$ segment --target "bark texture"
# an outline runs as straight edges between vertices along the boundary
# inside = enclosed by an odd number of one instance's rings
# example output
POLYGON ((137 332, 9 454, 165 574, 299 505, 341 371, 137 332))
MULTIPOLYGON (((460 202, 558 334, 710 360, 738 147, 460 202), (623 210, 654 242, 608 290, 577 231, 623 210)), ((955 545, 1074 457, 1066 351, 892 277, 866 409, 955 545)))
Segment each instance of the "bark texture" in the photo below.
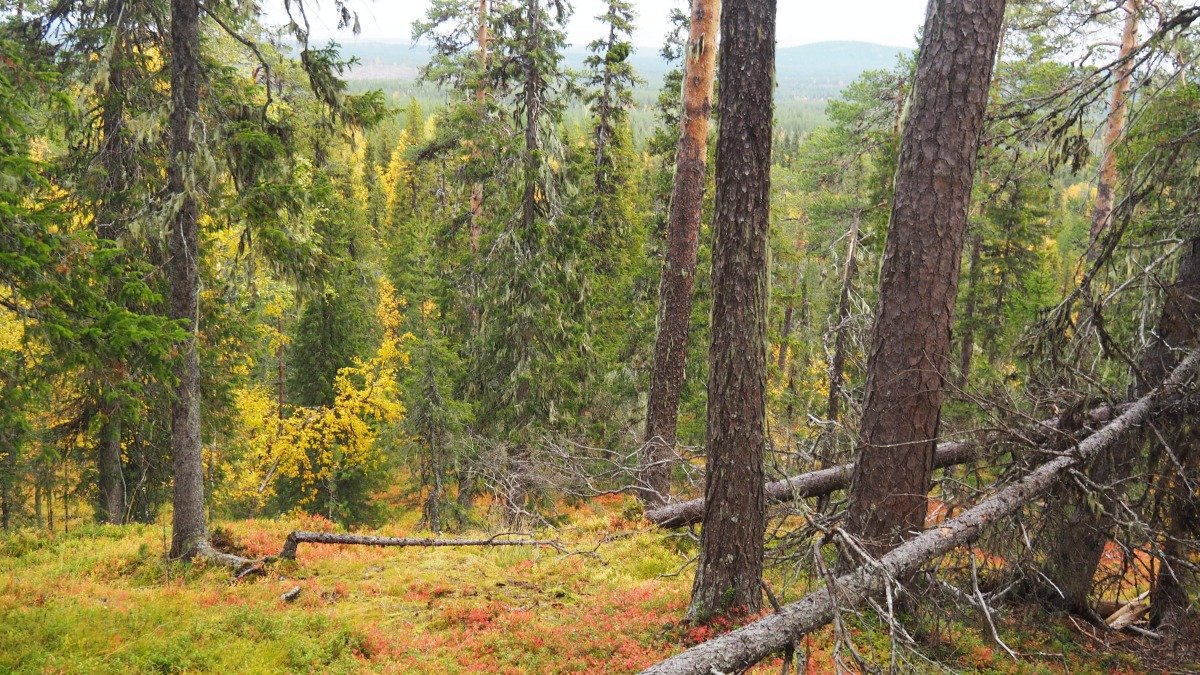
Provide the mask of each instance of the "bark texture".
POLYGON ((880 296, 868 366, 865 401, 848 515, 848 529, 877 555, 923 527, 950 353, 953 318, 970 197, 989 87, 1004 14, 1005 0, 930 0, 912 97, 903 131, 892 212, 881 276, 880 296))
POLYGON ((855 607, 882 593, 887 583, 909 576, 929 561, 977 538, 988 525, 1017 512, 1060 480, 1069 469, 1122 439, 1130 430, 1143 422, 1162 400, 1177 393, 1181 387, 1194 377, 1200 365, 1200 354, 1192 353, 1174 372, 1163 386, 1137 401, 1118 417, 1079 444, 1074 454, 1061 455, 961 514, 904 542, 881 557, 835 579, 832 586, 814 591, 796 602, 785 605, 776 613, 691 648, 644 671, 658 675, 707 674, 713 672, 740 672, 792 644, 798 639, 831 621, 835 610, 855 607))
POLYGON ((663 503, 669 493, 672 458, 676 441, 678 412, 684 378, 690 319, 693 303, 699 233, 706 181, 709 120, 711 115, 720 0, 692 0, 689 34, 684 63, 683 108, 672 197, 668 218, 665 252, 659 292, 659 311, 648 404, 641 480, 647 488, 641 494, 644 503, 651 506, 663 503))
POLYGON ((1110 226, 1117 178, 1117 164, 1115 150, 1125 130, 1128 97, 1132 81, 1133 61, 1130 56, 1137 44, 1138 23, 1141 13, 1142 0, 1123 0, 1126 16, 1115 74, 1116 78, 1105 126, 1104 146, 1097 186, 1097 195, 1093 209, 1088 256, 1094 260, 1101 248, 1100 241, 1110 226))
POLYGON ((712 338, 709 356, 707 430, 706 508, 689 614, 695 621, 730 612, 757 612, 760 606, 765 518, 764 477, 766 383, 767 243, 769 226, 771 146, 776 4, 774 0, 729 0, 724 6, 721 27, 719 130, 716 161, 716 201, 713 276, 712 338))
POLYGON ((192 162, 195 149, 191 130, 198 114, 200 67, 199 8, 197 0, 171 0, 171 85, 172 107, 170 115, 171 140, 168 173, 168 192, 175 209, 168 237, 168 273, 170 284, 170 317, 186 322, 188 336, 179 347, 179 355, 173 371, 178 381, 171 407, 171 442, 173 473, 173 519, 171 557, 191 557, 206 539, 200 422, 199 364, 196 341, 199 290, 198 207, 194 192, 195 177, 192 162))

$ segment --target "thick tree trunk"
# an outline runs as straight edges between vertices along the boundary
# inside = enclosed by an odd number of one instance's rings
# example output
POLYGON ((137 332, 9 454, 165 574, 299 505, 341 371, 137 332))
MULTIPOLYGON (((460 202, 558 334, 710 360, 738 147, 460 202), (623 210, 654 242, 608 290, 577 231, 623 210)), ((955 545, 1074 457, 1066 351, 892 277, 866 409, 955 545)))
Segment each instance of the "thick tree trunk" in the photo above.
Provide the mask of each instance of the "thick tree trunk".
MULTIPOLYGON (((1039 593, 1052 606, 1084 615, 1090 615, 1087 602, 1104 548, 1114 527, 1112 498, 1104 498, 1102 511, 1085 507, 1087 500, 1076 488, 1063 491, 1055 514, 1060 520, 1050 526, 1045 537, 1048 554, 1041 573, 1052 582, 1039 593)), ((1184 350, 1197 344, 1197 328, 1200 324, 1200 238, 1194 238, 1185 246, 1175 282, 1168 290, 1152 340, 1139 364, 1139 372, 1135 378, 1135 393, 1142 394, 1158 386, 1177 364, 1184 350)), ((1170 452, 1155 437, 1139 435, 1097 456, 1088 469, 1088 478, 1097 485, 1108 485, 1128 479, 1139 453, 1150 439, 1152 453, 1170 452)), ((1174 588, 1181 566, 1163 566, 1151 598, 1155 617, 1171 613, 1177 594, 1174 588)), ((1171 516, 1189 499, 1186 487, 1180 487, 1178 480, 1167 480, 1167 537, 1177 537, 1186 525, 1185 519, 1171 516)), ((1183 451, 1192 444, 1190 425, 1185 423, 1163 429, 1175 451, 1183 451)), ((1174 463, 1169 458, 1161 463, 1167 471, 1175 471, 1174 463)))
POLYGON ((1078 445, 1074 453, 1061 455, 954 518, 909 539, 879 558, 835 579, 831 588, 821 588, 759 620, 696 646, 647 669, 645 673, 677 675, 743 671, 773 653, 780 652, 799 638, 831 622, 835 611, 853 608, 883 593, 887 584, 910 576, 931 560, 977 538, 988 525, 1018 512, 1058 482, 1072 467, 1119 441, 1133 428, 1142 423, 1163 399, 1173 395, 1195 375, 1200 365, 1200 354, 1192 353, 1173 373, 1163 387, 1140 399, 1117 418, 1078 445))
POLYGON ((834 352, 830 363, 827 420, 836 422, 839 418, 846 357, 846 339, 849 326, 851 297, 857 270, 856 251, 861 218, 861 212, 856 209, 848 235, 847 257, 844 269, 838 309, 838 323, 835 329, 834 352))
POLYGON ((865 402, 847 520, 849 532, 863 539, 869 551, 880 554, 923 527, 950 354, 951 333, 972 184, 992 71, 1004 14, 1005 0, 948 1, 930 0, 911 104, 904 127, 871 352, 869 356, 865 402))
POLYGON ((676 442, 678 411, 683 385, 694 290, 700 225, 706 180, 708 137, 720 10, 720 0, 692 0, 691 17, 684 67, 683 103, 673 191, 668 220, 665 251, 659 294, 659 311, 647 412, 641 481, 646 488, 640 493, 644 503, 651 506, 663 503, 669 494, 672 459, 676 442))
POLYGON ((713 251, 713 304, 708 386, 706 504, 699 556, 688 616, 701 621, 729 612, 757 612, 760 606, 765 508, 763 484, 766 437, 766 382, 767 246, 769 222, 776 0, 727 0, 721 22, 719 128, 716 165, 715 239, 713 251))
POLYGON ((969 381, 974 349, 975 319, 977 308, 977 300, 982 248, 982 235, 977 233, 972 238, 972 244, 968 274, 968 284, 963 319, 963 331, 960 341, 960 356, 957 386, 961 389, 965 389, 969 381))
POLYGON ((200 419, 199 363, 197 349, 199 274, 198 206, 194 194, 193 156, 195 151, 191 128, 197 121, 199 108, 200 50, 198 0, 171 0, 171 37, 172 103, 168 193, 176 203, 169 234, 168 276, 170 283, 170 317, 186 322, 187 330, 174 371, 178 381, 171 407, 171 441, 173 472, 173 520, 171 557, 190 557, 207 537, 205 514, 200 419))
POLYGON ((101 508, 98 519, 102 522, 112 524, 123 524, 126 510, 125 485, 123 476, 121 406, 119 401, 106 406, 99 448, 99 456, 98 460, 101 508))
POLYGON ((1123 0, 1126 16, 1115 74, 1115 81, 1105 127, 1104 146, 1097 186, 1097 194, 1093 210, 1088 253, 1089 259, 1095 259, 1102 247, 1100 241, 1110 227, 1117 179, 1116 147, 1124 133, 1129 92, 1132 80, 1133 60, 1129 58, 1136 46, 1138 35, 1138 23, 1141 13, 1142 0, 1123 0))

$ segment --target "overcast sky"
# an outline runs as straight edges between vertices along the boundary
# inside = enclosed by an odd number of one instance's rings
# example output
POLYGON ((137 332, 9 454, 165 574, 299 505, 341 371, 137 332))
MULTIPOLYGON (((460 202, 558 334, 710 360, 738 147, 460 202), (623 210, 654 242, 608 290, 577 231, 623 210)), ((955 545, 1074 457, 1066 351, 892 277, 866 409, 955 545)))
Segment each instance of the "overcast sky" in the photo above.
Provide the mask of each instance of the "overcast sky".
MULTIPOLYGON (((915 47, 915 35, 923 21, 927 0, 778 0, 777 38, 779 46, 785 47, 830 40, 861 40, 892 46, 915 47)), ((363 29, 357 40, 410 40, 412 21, 423 15, 428 4, 427 0, 348 0, 357 12, 363 29)), ((686 8, 686 0, 638 0, 634 3, 638 13, 634 43, 640 47, 659 48, 668 29, 667 15, 672 7, 686 8)), ((569 27, 569 38, 574 46, 583 46, 603 33, 594 17, 600 13, 604 0, 574 0, 575 12, 569 27)), ((317 0, 320 9, 310 12, 315 37, 322 39, 331 37, 344 44, 354 39, 348 32, 337 34, 331 0, 317 0)), ((282 21, 281 0, 267 0, 268 16, 276 21, 282 21)))

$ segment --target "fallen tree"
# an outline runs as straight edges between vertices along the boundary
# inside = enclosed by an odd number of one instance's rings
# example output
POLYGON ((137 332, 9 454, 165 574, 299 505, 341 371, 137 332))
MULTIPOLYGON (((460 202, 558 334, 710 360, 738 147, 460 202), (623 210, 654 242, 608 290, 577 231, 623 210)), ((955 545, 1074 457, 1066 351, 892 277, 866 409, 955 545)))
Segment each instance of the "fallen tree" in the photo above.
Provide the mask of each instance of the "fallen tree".
MULTIPOLYGON (((853 469, 853 463, 846 464, 805 473, 765 484, 765 496, 768 503, 780 503, 812 497, 820 497, 850 486, 853 469)), ((657 526, 665 528, 677 528, 702 522, 705 506, 704 498, 696 498, 647 510, 643 515, 657 526)), ((937 445, 933 468, 940 469, 965 463, 975 458, 981 445, 1000 440, 999 434, 991 434, 982 443, 972 440, 948 442, 937 445)), ((1029 425, 1024 439, 1033 443, 1045 442, 1060 431, 1061 418, 1056 417, 1029 425)), ((1089 411, 1086 416, 1092 424, 1110 421, 1114 408, 1108 405, 1101 405, 1089 411)))
POLYGON ((1200 368, 1200 350, 1191 353, 1162 384, 1127 408, 1122 414, 1081 442, 1071 452, 1062 454, 958 516, 907 541, 878 559, 874 559, 835 580, 829 585, 783 607, 775 613, 741 628, 698 645, 647 669, 645 673, 681 675, 745 670, 771 654, 782 651, 798 639, 830 622, 838 609, 856 607, 880 593, 893 579, 907 577, 934 558, 975 539, 988 524, 1013 514, 1056 483, 1066 471, 1109 447, 1146 418, 1164 398, 1176 393, 1200 368))
POLYGON ((542 546, 561 549, 561 545, 557 541, 547 540, 519 539, 506 539, 500 538, 512 533, 501 533, 485 539, 403 538, 302 531, 293 531, 287 537, 278 558, 294 559, 300 543, 317 544, 358 545, 389 547, 459 547, 482 546, 542 546))

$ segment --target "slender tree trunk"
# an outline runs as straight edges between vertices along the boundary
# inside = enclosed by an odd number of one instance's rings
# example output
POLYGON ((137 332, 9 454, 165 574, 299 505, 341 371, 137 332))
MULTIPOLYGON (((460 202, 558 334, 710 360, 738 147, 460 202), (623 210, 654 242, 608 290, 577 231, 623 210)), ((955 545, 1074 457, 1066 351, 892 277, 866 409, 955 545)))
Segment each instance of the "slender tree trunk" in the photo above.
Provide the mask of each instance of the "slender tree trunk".
MULTIPOLYGON (((806 324, 807 304, 807 289, 800 266, 799 260, 793 263, 791 286, 791 292, 789 296, 781 329, 779 351, 777 357, 777 365, 781 377, 789 377, 787 368, 789 357, 789 348, 788 341, 796 322, 794 298, 798 289, 801 294, 801 302, 799 322, 803 328, 806 324)), ((796 243, 796 252, 798 256, 803 256, 803 228, 798 228, 796 243)))
POLYGON ((122 440, 121 405, 118 401, 105 406, 104 420, 99 447, 99 473, 101 508, 99 521, 111 524, 123 524, 126 510, 125 489, 122 461, 122 440))
POLYGON ((792 329, 794 309, 793 303, 789 300, 785 308, 783 319, 781 325, 779 346, 777 356, 777 367, 783 377, 786 373, 786 368, 788 361, 788 355, 789 349, 788 342, 792 329))
MULTIPOLYGON (((487 68, 488 58, 488 0, 479 0, 477 35, 479 68, 481 73, 475 92, 475 99, 481 115, 484 114, 487 97, 487 90, 482 72, 487 68)), ((470 201, 470 219, 469 242, 470 251, 474 255, 478 253, 482 232, 482 222, 484 199, 484 187, 482 181, 476 181, 472 186, 470 201)), ((472 326, 478 327, 478 308, 472 304, 471 311, 472 326)), ((476 149, 472 155, 477 161, 481 155, 476 149)))
POLYGON ((198 206, 191 187, 195 146, 191 131, 199 112, 200 50, 198 0, 171 0, 171 47, 172 95, 170 153, 168 172, 168 193, 178 201, 169 232, 168 253, 168 275, 170 283, 170 316, 187 324, 187 336, 179 347, 180 355, 174 368, 177 383, 171 407, 171 441, 173 472, 173 520, 171 557, 190 557, 207 536, 204 495, 200 419, 199 363, 197 349, 199 278, 198 206))
POLYGON ((49 476, 44 474, 38 477, 43 481, 43 491, 46 497, 47 513, 47 528, 49 532, 53 533, 55 529, 55 519, 53 486, 54 480, 53 466, 48 468, 49 476))
POLYGON ((526 52, 523 56, 524 62, 523 104, 525 113, 524 144, 522 159, 524 175, 523 180, 522 216, 521 224, 526 233, 531 228, 537 215, 539 160, 541 150, 539 129, 542 105, 540 77, 535 59, 541 30, 541 16, 539 0, 529 0, 527 7, 527 27, 526 52))
POLYGON ((16 476, 16 458, 17 450, 15 445, 2 452, 4 468, 0 474, 0 528, 7 530, 11 528, 12 512, 14 508, 12 491, 16 476))
POLYGON ((33 486, 34 490, 34 516, 36 527, 41 530, 44 526, 44 522, 42 504, 42 491, 40 482, 35 473, 33 486))
POLYGON ((977 233, 972 238, 972 242, 968 275, 968 284, 963 319, 963 332, 960 342, 960 356, 957 386, 961 389, 965 389, 969 380, 974 348, 975 322, 979 279, 981 272, 980 266, 983 240, 981 234, 977 233))
POLYGON ((1123 0, 1126 17, 1115 75, 1116 79, 1113 90, 1105 127, 1104 146, 1097 186, 1097 195, 1093 210, 1088 257, 1095 260, 1101 248, 1100 241, 1110 227, 1117 177, 1116 147, 1125 130, 1128 98, 1132 80, 1133 62, 1130 56, 1136 46, 1138 35, 1138 24, 1141 14, 1142 0, 1123 0))
POLYGON ((989 87, 1004 14, 1005 0, 930 0, 909 111, 903 133, 871 352, 868 361, 865 403, 847 521, 849 532, 862 538, 869 551, 876 555, 893 548, 903 539, 923 529, 944 391, 944 378, 948 374, 953 316, 972 186, 989 87))
POLYGON ((766 386, 767 244, 769 229, 776 0, 727 0, 721 22, 719 132, 717 144, 715 236, 713 252, 713 304, 708 387, 706 503, 697 568, 688 615, 695 620, 706 620, 716 614, 759 611, 765 522, 764 461, 766 443, 766 386))
MULTIPOLYGON (((1110 496, 1102 500, 1103 510, 1087 508, 1087 498, 1075 489, 1064 489, 1058 496, 1053 511, 1057 521, 1051 524, 1043 538, 1048 555, 1041 572, 1051 583, 1039 592, 1047 603, 1057 608, 1089 616, 1088 598, 1100 560, 1115 523, 1110 514, 1115 505, 1110 496)), ((1144 394, 1160 384, 1181 360, 1184 350, 1197 344, 1196 328, 1200 325, 1200 238, 1194 238, 1185 247, 1175 282, 1168 290, 1153 339, 1139 363, 1140 372, 1135 379, 1135 394, 1144 394)), ((1098 485, 1112 485, 1130 477, 1137 456, 1148 440, 1152 442, 1151 453, 1169 453, 1152 435, 1137 434, 1098 455, 1090 464, 1087 471, 1090 481, 1098 485)), ((1152 611, 1156 618, 1171 615, 1176 601, 1177 576, 1168 568, 1160 570, 1151 600, 1159 599, 1159 606, 1152 611)), ((1177 535, 1186 523, 1170 516, 1173 509, 1189 500, 1185 487, 1179 494, 1168 480, 1167 529, 1169 535, 1177 535)), ((1179 451, 1195 441, 1189 436, 1189 423, 1163 429, 1168 438, 1179 441, 1179 451)), ((1175 471, 1174 463, 1167 457, 1162 463, 1170 473, 1175 471)), ((1173 566, 1174 571, 1181 572, 1181 566, 1173 566)))
POLYGON ((983 348, 989 364, 994 365, 998 362, 1000 355, 1000 340, 1004 325, 1004 311, 1008 292, 1010 259, 1012 243, 1012 233, 1010 228, 1005 234, 1005 238, 1000 252, 999 263, 999 275, 991 310, 991 320, 984 333, 984 344, 983 348))
POLYGON ((827 419, 836 422, 840 416, 840 407, 845 366, 846 339, 849 326, 851 297, 857 271, 856 251, 861 219, 861 211, 855 210, 848 236, 847 258, 844 269, 838 309, 838 323, 835 329, 835 339, 834 350, 830 365, 827 419))
POLYGON ((659 292, 658 328, 655 343, 645 434, 645 446, 642 464, 642 482, 648 488, 640 494, 646 505, 660 505, 669 493, 672 458, 676 441, 678 412, 683 385, 695 280, 700 225, 706 179, 708 132, 711 109, 720 7, 720 0, 692 0, 688 43, 685 51, 683 103, 673 191, 666 234, 666 246, 659 292))
POLYGON ((67 457, 64 455, 62 463, 62 493, 63 515, 63 533, 69 533, 69 522, 70 518, 69 511, 69 480, 68 471, 69 469, 67 457))

